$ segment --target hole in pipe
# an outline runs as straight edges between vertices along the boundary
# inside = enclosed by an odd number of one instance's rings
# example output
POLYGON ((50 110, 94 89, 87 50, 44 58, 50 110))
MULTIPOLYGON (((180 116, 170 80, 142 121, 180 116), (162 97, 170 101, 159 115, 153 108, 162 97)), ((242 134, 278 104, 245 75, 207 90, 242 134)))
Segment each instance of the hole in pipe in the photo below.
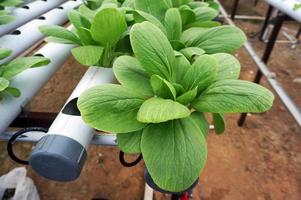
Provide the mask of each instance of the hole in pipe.
POLYGON ((20 35, 21 33, 21 31, 17 30, 14 31, 9 34, 14 35, 20 35))
POLYGON ((42 16, 37 19, 41 20, 45 20, 47 19, 43 16, 42 16))
POLYGON ((41 57, 46 57, 42 54, 38 53, 39 54, 34 54, 34 56, 41 57))
POLYGON ((76 116, 81 116, 80 112, 77 106, 77 104, 78 98, 75 98, 73 99, 67 103, 65 107, 63 108, 62 113, 69 115, 76 116))
POLYGON ((58 7, 56 8, 58 9, 65 9, 61 6, 60 6, 58 7))
POLYGON ((30 7, 26 5, 21 7, 24 9, 30 9, 30 7))

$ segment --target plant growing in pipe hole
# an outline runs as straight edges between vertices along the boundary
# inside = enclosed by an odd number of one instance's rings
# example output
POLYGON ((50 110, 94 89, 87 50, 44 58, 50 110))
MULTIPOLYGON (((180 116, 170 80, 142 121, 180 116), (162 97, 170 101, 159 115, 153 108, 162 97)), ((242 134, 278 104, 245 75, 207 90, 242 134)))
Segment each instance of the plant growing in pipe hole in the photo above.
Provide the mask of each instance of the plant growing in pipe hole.
POLYGON ((182 191, 190 187, 197 178, 205 165, 207 156, 207 149, 206 138, 208 133, 209 125, 204 115, 205 112, 212 113, 214 117, 214 122, 217 133, 221 133, 225 127, 223 115, 227 113, 252 112, 264 112, 271 108, 274 98, 272 93, 264 87, 248 81, 236 80, 237 76, 228 76, 238 67, 230 65, 227 60, 218 60, 216 56, 206 54, 199 56, 192 64, 180 53, 174 51, 168 39, 158 27, 149 22, 143 22, 134 25, 130 32, 131 43, 135 57, 125 55, 117 58, 113 65, 115 75, 120 84, 107 84, 94 87, 89 89, 80 96, 77 105, 85 122, 91 126, 101 131, 117 133, 117 139, 120 149, 127 153, 142 153, 146 167, 154 181, 159 187, 167 191, 174 192, 182 191))
MULTIPOLYGON (((50 63, 50 60, 46 58, 38 56, 32 56, 30 57, 26 57, 18 58, 12 61, 3 63, 4 64, 0 64, 0 101, 3 99, 6 94, 16 97, 20 97, 21 93, 18 89, 11 86, 11 79, 12 79, 17 75, 27 69, 30 68, 38 67, 46 65, 50 63)), ((0 61, 5 58, 9 57, 12 53, 11 50, 4 48, 0 48, 0 61)))
POLYGON ((70 21, 74 27, 72 31, 66 29, 66 28, 54 25, 48 25, 39 27, 40 31, 47 36, 46 41, 48 42, 52 42, 77 45, 78 46, 72 49, 72 54, 77 61, 82 64, 88 66, 95 65, 93 66, 112 67, 112 62, 116 56, 131 53, 131 49, 127 49, 130 47, 127 28, 128 29, 124 13, 117 8, 113 7, 111 4, 103 4, 98 11, 95 12, 91 10, 87 12, 87 7, 80 11, 72 10, 68 16, 70 21))
POLYGON ((0 25, 8 24, 9 23, 13 21, 14 21, 15 17, 11 15, 10 16, 10 11, 6 10, 6 7, 14 7, 19 5, 24 1, 20 0, 0 0, 0 25))
POLYGON ((175 1, 168 3, 170 1, 164 1, 165 3, 150 3, 149 1, 142 0, 133 1, 132 10, 127 8, 127 15, 133 15, 127 19, 132 19, 134 24, 145 21, 149 21, 161 29, 161 30, 167 37, 175 50, 180 51, 191 63, 195 57, 204 54, 209 54, 224 53, 222 54, 214 55, 231 60, 236 63, 238 63, 232 56, 227 53, 231 53, 240 47, 240 45, 246 40, 244 33, 239 28, 232 26, 223 26, 218 22, 213 20, 218 16, 218 10, 209 7, 209 3, 189 1, 175 1))

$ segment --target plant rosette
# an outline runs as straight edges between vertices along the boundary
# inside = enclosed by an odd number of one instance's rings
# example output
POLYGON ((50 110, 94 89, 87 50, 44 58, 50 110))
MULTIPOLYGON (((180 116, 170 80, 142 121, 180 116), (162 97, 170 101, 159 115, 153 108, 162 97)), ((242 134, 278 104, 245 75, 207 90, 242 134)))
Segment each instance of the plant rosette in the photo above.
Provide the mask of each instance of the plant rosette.
MULTIPOLYGON (((26 57, 18 58, 12 61, 1 64, 0 65, 0 102, 4 97, 6 95, 10 95, 16 97, 20 97, 21 93, 18 88, 11 87, 11 80, 17 75, 27 69, 30 68, 38 67, 46 65, 50 63, 50 60, 43 57, 34 56, 30 57, 26 57)), ((11 50, 4 48, 0 48, 0 61, 10 56, 12 52, 11 50)))
POLYGON ((9 23, 15 20, 15 17, 9 14, 11 13, 7 10, 6 11, 6 7, 14 7, 19 5, 24 1, 20 0, 0 0, 0 25, 8 24, 9 23))
POLYGON ((51 42, 67 44, 74 44, 77 46, 71 50, 74 57, 77 61, 83 65, 90 66, 112 67, 112 63, 115 58, 120 55, 131 53, 131 50, 129 42, 129 35, 127 30, 128 28, 124 12, 115 5, 116 4, 108 3, 102 5, 99 10, 95 11, 90 10, 84 5, 79 8, 79 10, 73 10, 69 12, 68 17, 73 26, 73 30, 71 31, 63 27, 52 25, 48 25, 39 27, 40 31, 46 36, 46 41, 51 42))
MULTIPOLYGON (((130 40, 135 57, 125 55, 116 59, 113 65, 113 71, 120 84, 107 84, 94 87, 89 89, 80 96, 77 105, 85 122, 96 129, 107 132, 116 133, 119 147, 124 153, 142 153, 144 161, 149 172, 156 185, 166 191, 175 192, 186 190, 195 182, 205 165, 207 157, 207 147, 206 138, 210 127, 204 115, 205 111, 213 114, 217 133, 222 133, 225 127, 224 113, 264 112, 270 109, 274 98, 272 93, 262 86, 249 82, 237 79, 240 66, 234 58, 227 54, 210 55, 206 54, 199 56, 192 64, 180 53, 174 51, 167 37, 158 27, 149 22, 134 24, 130 32, 130 40)), ((218 41, 222 43, 229 44, 224 41, 218 41)))
POLYGON ((144 21, 149 21, 158 27, 167 37, 172 45, 173 49, 178 51, 186 57, 191 63, 199 56, 204 54, 227 53, 232 53, 241 46, 241 45, 246 39, 244 33, 238 28, 233 26, 221 25, 219 22, 213 21, 218 15, 218 11, 210 7, 208 3, 201 2, 185 1, 177 7, 179 1, 174 1, 172 5, 167 4, 170 1, 162 1, 166 3, 158 3, 156 4, 152 2, 141 0, 137 0, 132 9, 127 9, 127 14, 132 15, 133 23, 140 23, 144 21))

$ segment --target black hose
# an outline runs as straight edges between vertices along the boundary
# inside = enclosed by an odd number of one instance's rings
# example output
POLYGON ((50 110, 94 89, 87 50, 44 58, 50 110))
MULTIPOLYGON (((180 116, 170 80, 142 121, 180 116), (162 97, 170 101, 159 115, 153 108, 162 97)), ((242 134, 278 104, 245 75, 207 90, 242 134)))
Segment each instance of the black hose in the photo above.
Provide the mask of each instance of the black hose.
POLYGON ((138 158, 134 161, 130 163, 126 162, 124 156, 125 153, 121 151, 120 151, 119 155, 119 159, 121 164, 126 167, 132 167, 136 165, 141 161, 143 157, 141 153, 138 158))
POLYGON ((47 133, 48 131, 49 130, 44 128, 38 127, 32 127, 28 128, 25 128, 20 130, 13 134, 11 138, 9 140, 7 144, 7 151, 10 158, 14 161, 20 164, 27 165, 30 163, 26 160, 23 160, 17 157, 14 152, 13 150, 13 146, 17 138, 22 135, 28 132, 43 132, 47 133))

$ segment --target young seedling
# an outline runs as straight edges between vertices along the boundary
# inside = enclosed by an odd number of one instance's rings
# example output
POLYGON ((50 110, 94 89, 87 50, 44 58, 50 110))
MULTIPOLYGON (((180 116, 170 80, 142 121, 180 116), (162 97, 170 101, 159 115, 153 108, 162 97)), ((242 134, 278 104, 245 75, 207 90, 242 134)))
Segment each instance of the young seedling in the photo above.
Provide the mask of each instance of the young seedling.
MULTIPOLYGON (((16 97, 19 97, 21 94, 21 90, 20 92, 18 88, 11 87, 11 79, 12 79, 17 75, 27 69, 30 68, 38 67, 46 65, 50 63, 50 60, 43 57, 34 56, 30 57, 26 57, 18 58, 12 61, 1 64, 0 65, 0 101, 3 99, 6 94, 16 97)), ((10 49, 0 48, 0 61, 3 59, 8 57, 12 53, 10 49)))
POLYGON ((19 5, 24 1, 20 0, 0 0, 0 25, 8 24, 9 23, 13 21, 14 21, 15 18, 12 16, 11 16, 9 11, 5 9, 7 8, 5 7, 14 7, 19 5))
POLYGON ((71 31, 59 26, 42 26, 39 28, 42 33, 47 36, 46 41, 67 44, 74 44, 78 47, 72 48, 72 54, 77 61, 82 64, 88 66, 95 65, 93 66, 112 67, 112 62, 116 56, 132 51, 126 48, 129 43, 129 39, 127 31, 127 25, 124 13, 121 11, 111 3, 102 4, 102 5, 98 11, 93 11, 84 6, 79 9, 79 11, 74 10, 69 13, 69 19, 73 26, 73 31, 71 31))
MULTIPOLYGON (((272 93, 264 87, 247 81, 237 80, 238 63, 232 64, 233 60, 222 54, 218 56, 205 54, 200 56, 191 64, 183 55, 174 51, 168 39, 161 29, 149 22, 134 24, 130 32, 130 39, 135 57, 123 56, 117 58, 113 65, 115 75, 120 84, 107 84, 93 87, 80 96, 78 102, 78 107, 85 122, 96 129, 107 132, 117 133, 118 144, 121 150, 127 153, 142 153, 146 167, 154 181, 160 188, 172 192, 184 191, 194 183, 205 165, 207 157, 207 148, 206 139, 209 129, 209 125, 204 115, 205 112, 212 113, 216 120, 217 132, 223 132, 223 117, 224 113, 264 112, 270 109, 274 98, 272 93)), ((224 42, 227 47, 230 42, 223 40, 212 40, 221 43, 216 43, 217 46, 224 42)), ((239 45, 243 45, 243 39, 239 45)))

